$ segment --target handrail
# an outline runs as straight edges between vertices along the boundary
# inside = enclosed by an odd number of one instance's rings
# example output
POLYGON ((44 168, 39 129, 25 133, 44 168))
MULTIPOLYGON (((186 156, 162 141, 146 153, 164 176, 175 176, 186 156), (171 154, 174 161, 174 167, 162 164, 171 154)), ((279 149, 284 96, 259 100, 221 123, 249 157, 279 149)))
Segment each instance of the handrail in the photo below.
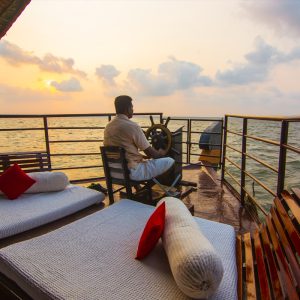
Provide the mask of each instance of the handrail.
MULTIPOLYGON (((0 119, 13 119, 15 118, 20 119, 25 118, 23 119, 41 120, 43 125, 38 124, 37 127, 19 128, 20 125, 13 128, 1 128, 0 132, 27 132, 32 131, 37 132, 39 131, 44 132, 44 150, 47 154, 48 163, 51 170, 59 171, 66 170, 74 170, 98 168, 102 168, 102 166, 97 164, 94 162, 87 166, 74 165, 66 166, 62 165, 58 167, 53 164, 52 160, 57 157, 80 156, 90 156, 90 157, 98 155, 100 158, 100 153, 96 153, 93 151, 78 153, 51 153, 55 151, 50 147, 55 144, 57 145, 65 143, 98 143, 103 142, 103 139, 97 139, 93 138, 81 139, 75 138, 69 140, 65 139, 58 139, 54 137, 50 137, 50 132, 61 130, 104 130, 105 126, 78 126, 78 124, 73 124, 76 126, 49 126, 48 121, 52 118, 85 118, 96 117, 107 118, 108 122, 116 113, 93 113, 91 114, 36 114, 26 115, 22 114, 0 115, 0 119)), ((162 118, 162 113, 157 112, 149 113, 134 113, 134 116, 146 116, 150 115, 154 116, 158 116, 160 121, 162 118)), ((82 182, 93 182, 94 178, 101 178, 103 177, 95 177, 87 179, 87 177, 79 180, 70 178, 70 181, 78 183, 82 182)))
MULTIPOLYGON (((229 149, 235 151, 235 155, 240 157, 241 162, 233 164, 240 174, 238 191, 233 188, 240 195, 242 202, 248 192, 246 189, 245 184, 248 179, 252 180, 273 196, 274 195, 280 193, 285 186, 285 170, 287 154, 292 152, 300 155, 300 149, 297 144, 289 144, 287 139, 289 131, 289 122, 300 122, 300 118, 296 117, 285 118, 275 117, 262 117, 230 115, 225 115, 225 119, 221 118, 195 118, 173 117, 169 121, 182 121, 185 127, 182 131, 183 135, 182 164, 193 164, 210 166, 208 164, 196 162, 196 157, 199 157, 199 150, 197 141, 202 133, 204 132, 201 126, 206 122, 218 121, 222 123, 223 131, 221 135, 222 143, 213 145, 217 147, 220 146, 221 154, 221 159, 218 165, 222 167, 222 180, 230 185, 226 178, 229 172, 226 170, 226 163, 230 163, 230 159, 226 153, 229 149), (281 124, 281 137, 280 141, 260 137, 246 131, 246 124, 249 128, 249 120, 268 121, 275 121, 281 124), (246 149, 247 144, 250 140, 257 141, 273 145, 278 148, 280 153, 278 156, 278 165, 273 165, 257 156, 250 153, 251 148, 246 149), (277 183, 276 190, 270 188, 263 182, 256 178, 246 167, 251 160, 272 171, 277 178, 277 183), (235 118, 242 118, 243 122, 243 127, 241 131, 229 129, 230 122, 235 118), (243 141, 244 148, 238 149, 235 144, 230 144, 230 138, 234 138, 231 134, 243 137, 236 140, 243 141)), ((1 128, 0 132, 17 132, 24 131, 28 132, 31 130, 35 132, 44 131, 45 141, 45 148, 48 154, 49 162, 55 170, 79 169, 100 167, 94 157, 98 154, 93 149, 93 143, 99 143, 103 141, 102 137, 94 134, 96 129, 103 133, 104 127, 101 122, 98 126, 93 126, 94 122, 90 123, 92 126, 83 126, 78 122, 72 126, 69 124, 65 127, 59 124, 57 126, 49 124, 51 118, 80 117, 103 117, 109 120, 116 114, 108 113, 106 114, 61 114, 39 115, 0 115, 0 118, 40 118, 43 122, 42 126, 38 121, 35 129, 31 124, 30 128, 1 128), (89 166, 82 167, 73 165, 69 167, 61 164, 61 168, 57 168, 57 161, 61 162, 66 156, 82 156, 86 155, 91 157, 89 166), (56 134, 52 136, 55 131, 59 133, 59 130, 94 130, 91 136, 82 137, 76 136, 77 131, 72 139, 68 140, 72 135, 59 139, 56 134), (66 147, 65 151, 55 147, 65 143, 90 143, 82 154, 80 150, 75 153, 69 153, 66 147)), ((158 116, 161 123, 165 119, 162 113, 138 113, 134 116, 145 116, 149 115, 158 116)), ((206 157, 217 158, 217 155, 209 154, 205 154, 206 157)), ((247 199, 256 198, 250 195, 247 199)), ((214 132, 211 134, 218 134, 214 132)))
MULTIPOLYGON (((115 113, 86 113, 82 114, 0 114, 0 118, 41 118, 45 117, 49 118, 56 117, 95 117, 100 116, 105 117, 110 116, 114 116, 117 114, 115 113)), ((142 115, 146 116, 149 115, 153 115, 162 116, 162 113, 160 112, 153 112, 145 113, 141 112, 143 113, 134 113, 134 115, 142 115)))
POLYGON ((245 154, 246 156, 252 159, 268 168, 276 173, 278 173, 278 169, 276 169, 269 164, 262 160, 250 154, 246 153, 245 154))
MULTIPOLYGON (((34 132, 44 132, 44 138, 42 142, 46 146, 42 146, 48 154, 48 159, 51 166, 52 170, 73 170, 99 167, 94 157, 99 154, 93 148, 93 143, 100 143, 104 140, 101 135, 97 135, 84 136, 80 135, 76 136, 77 132, 74 132, 74 137, 68 135, 60 136, 60 131, 77 130, 80 134, 80 130, 84 130, 96 132, 96 129, 103 133, 104 127, 101 122, 97 127, 98 121, 82 124, 76 121, 76 117, 82 118, 97 117, 102 117, 94 119, 102 122, 106 120, 109 121, 116 113, 94 113, 92 114, 34 114, 30 115, 18 114, 5 115, 1 114, 0 118, 8 119, 21 118, 30 119, 37 123, 35 128, 30 122, 27 128, 14 122, 10 123, 15 128, 0 128, 0 132, 6 133, 34 132), (89 150, 82 149, 74 153, 69 153, 74 150, 64 150, 64 144, 69 144, 73 147, 71 143, 82 143, 87 146, 89 150), (81 156, 89 156, 93 162, 88 166, 80 167, 80 161, 75 158, 81 156), (74 161, 73 163, 65 165, 67 156, 74 157, 74 161), (64 125, 65 118, 72 118, 72 123, 64 125), (52 124, 52 118, 57 118, 58 124, 52 124), (58 134, 53 135, 54 132, 58 132, 58 134)), ((197 147, 200 135, 205 131, 195 129, 199 125, 216 121, 223 122, 223 118, 197 118, 173 117, 169 120, 176 121, 182 121, 186 128, 182 131, 183 135, 183 139, 182 143, 184 146, 182 153, 183 157, 182 162, 184 164, 202 165, 208 167, 213 167, 208 164, 197 162, 195 158, 199 156, 199 148, 197 147)), ((135 113, 133 117, 146 116, 152 115, 159 118, 158 121, 162 123, 164 119, 162 113, 135 113)), ((220 156, 214 155, 205 154, 205 157, 215 159, 220 156)), ((219 147, 222 151, 222 144, 215 144, 211 146, 219 147)), ((72 182, 81 182, 71 177, 70 178, 72 182)), ((146 126, 140 126, 143 128, 149 128, 146 126)), ((86 162, 91 161, 87 157, 86 162)), ((84 183, 87 179, 82 179, 84 183)), ((221 162, 219 162, 219 167, 221 166, 221 162)), ((94 173, 93 169, 90 174, 94 173)), ((214 132, 211 134, 218 134, 214 132)))
POLYGON ((240 115, 226 114, 225 117, 239 118, 244 119, 262 120, 269 121, 281 121, 286 120, 284 121, 299 122, 300 120, 300 116, 292 117, 294 116, 289 117, 279 116, 276 117, 276 116, 269 117, 271 116, 262 116, 244 115, 240 115))
POLYGON ((285 188, 285 180, 286 174, 285 174, 287 151, 291 151, 300 155, 300 147, 288 144, 289 128, 289 122, 300 122, 300 117, 273 117, 253 116, 231 115, 225 115, 224 132, 223 154, 222 165, 222 180, 224 181, 240 195, 242 205, 244 202, 245 194, 248 194, 248 198, 265 214, 266 212, 257 201, 254 196, 251 196, 245 188, 245 176, 251 179, 264 189, 266 191, 273 196, 280 195, 285 188), (277 121, 280 125, 280 141, 260 137, 247 133, 248 120, 269 121, 277 121), (248 140, 258 141, 273 145, 279 148, 278 163, 278 168, 250 153, 246 149, 248 140), (277 174, 277 180, 276 191, 274 191, 248 171, 246 171, 246 165, 247 159, 251 159, 258 163, 258 164, 271 170, 277 174), (242 150, 227 144, 228 134, 238 135, 242 137, 242 150), (228 128, 228 123, 235 118, 242 119, 242 132, 235 131, 228 128), (239 170, 241 177, 239 183, 226 168, 226 161, 227 161, 239 170), (227 148, 232 150, 240 155, 241 161, 241 165, 239 165, 226 156, 226 150, 227 148), (226 180, 225 175, 228 175, 239 187, 241 191, 238 191, 226 180))

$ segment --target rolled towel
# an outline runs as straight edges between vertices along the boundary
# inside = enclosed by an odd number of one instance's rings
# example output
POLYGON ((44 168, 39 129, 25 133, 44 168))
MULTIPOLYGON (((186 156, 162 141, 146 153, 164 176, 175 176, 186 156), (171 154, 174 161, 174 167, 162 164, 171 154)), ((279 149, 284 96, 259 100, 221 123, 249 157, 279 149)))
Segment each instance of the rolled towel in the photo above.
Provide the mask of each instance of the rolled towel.
POLYGON ((165 197, 157 205, 165 201, 166 207, 165 227, 162 238, 163 245, 166 252, 172 273, 177 284, 181 291, 191 298, 201 299, 205 299, 215 293, 222 279, 224 271, 221 259, 205 236, 201 232, 196 222, 182 201, 176 198, 170 197, 165 197))
POLYGON ((27 193, 34 193, 49 192, 60 191, 65 189, 69 184, 69 180, 65 173, 61 172, 49 172, 45 171, 47 172, 36 172, 28 173, 29 176, 36 181, 29 189, 24 192, 27 193))

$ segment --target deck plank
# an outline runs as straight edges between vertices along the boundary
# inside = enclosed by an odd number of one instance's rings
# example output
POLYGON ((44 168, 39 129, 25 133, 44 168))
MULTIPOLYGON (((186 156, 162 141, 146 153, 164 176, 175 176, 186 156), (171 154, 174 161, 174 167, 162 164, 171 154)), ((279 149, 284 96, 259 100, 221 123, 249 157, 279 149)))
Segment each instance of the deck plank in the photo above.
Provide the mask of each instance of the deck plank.
POLYGON ((249 231, 253 232, 257 228, 257 224, 253 220, 248 212, 241 205, 239 200, 233 196, 233 195, 226 186, 221 184, 220 176, 214 169, 197 166, 189 166, 183 169, 183 179, 188 181, 197 182, 198 186, 197 191, 190 194, 185 200, 194 204, 194 214, 195 216, 214 221, 228 224, 234 227, 236 232, 241 234, 249 231))

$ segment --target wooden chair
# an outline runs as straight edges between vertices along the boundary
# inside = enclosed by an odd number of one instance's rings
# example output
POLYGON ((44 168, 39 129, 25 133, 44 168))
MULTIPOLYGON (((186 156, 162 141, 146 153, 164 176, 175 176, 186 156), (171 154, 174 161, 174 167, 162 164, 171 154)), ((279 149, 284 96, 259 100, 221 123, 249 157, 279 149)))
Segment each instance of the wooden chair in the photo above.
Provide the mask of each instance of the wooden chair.
POLYGON ((27 173, 31 172, 46 171, 51 171, 51 166, 49 158, 47 152, 42 151, 38 151, 36 152, 22 152, 0 153, 0 174, 7 169, 7 168, 16 163, 27 173))
POLYGON ((237 236, 237 264, 239 277, 238 286, 238 291, 239 299, 294 299, 299 299, 300 289, 300 229, 299 225, 300 219, 300 190, 295 188, 293 195, 286 191, 282 192, 281 197, 276 197, 270 212, 265 221, 253 234, 247 233, 237 236))
POLYGON ((142 194, 145 198, 145 193, 147 197, 144 202, 149 204, 153 204, 152 191, 151 187, 155 184, 152 180, 136 181, 130 179, 130 172, 127 165, 127 161, 125 155, 125 151, 122 147, 108 146, 100 147, 107 187, 109 199, 110 204, 114 203, 114 194, 124 189, 126 190, 126 196, 127 198, 140 201, 142 199, 136 199, 142 194), (143 189, 137 192, 138 193, 133 193, 132 188, 139 185, 143 185, 143 189), (112 185, 118 185, 122 187, 120 189, 114 190, 112 185))

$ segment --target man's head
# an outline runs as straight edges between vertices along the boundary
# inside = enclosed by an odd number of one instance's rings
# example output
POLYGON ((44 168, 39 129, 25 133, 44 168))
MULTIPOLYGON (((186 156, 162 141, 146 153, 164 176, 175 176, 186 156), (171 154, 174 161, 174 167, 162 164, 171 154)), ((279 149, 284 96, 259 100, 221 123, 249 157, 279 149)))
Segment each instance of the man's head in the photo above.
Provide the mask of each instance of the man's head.
POLYGON ((133 112, 132 98, 126 95, 122 95, 115 98, 115 102, 114 102, 117 115, 118 114, 123 114, 127 116, 128 118, 132 118, 133 112))

